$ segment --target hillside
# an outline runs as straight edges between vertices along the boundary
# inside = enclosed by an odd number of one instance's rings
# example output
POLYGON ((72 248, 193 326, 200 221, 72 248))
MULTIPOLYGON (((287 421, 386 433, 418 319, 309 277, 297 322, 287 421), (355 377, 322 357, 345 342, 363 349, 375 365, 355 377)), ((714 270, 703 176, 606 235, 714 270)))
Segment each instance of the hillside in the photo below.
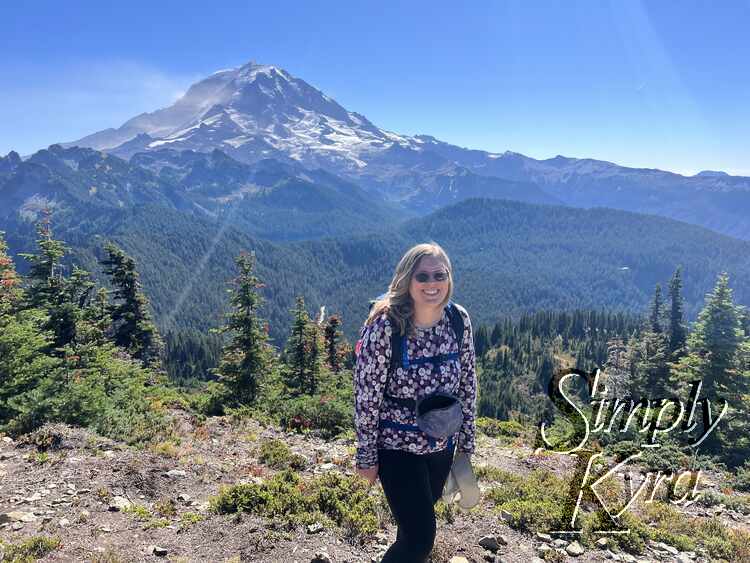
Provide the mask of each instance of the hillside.
MULTIPOLYGON (((95 260, 105 239, 112 238, 136 259, 161 328, 192 327, 202 330, 217 324, 225 303, 225 282, 233 276, 233 258, 243 249, 257 252, 259 277, 265 282, 266 314, 271 323, 271 335, 280 343, 286 336, 295 295, 304 295, 309 308, 342 313, 346 336, 353 338, 366 314, 368 300, 384 291, 400 256, 412 244, 433 239, 445 247, 453 261, 456 274, 456 300, 466 305, 478 325, 493 323, 499 318, 539 309, 601 308, 642 311, 657 284, 665 282, 678 265, 683 265, 687 314, 693 317, 720 270, 729 272, 739 303, 750 303, 750 244, 684 223, 651 216, 606 209, 589 210, 497 200, 472 199, 419 219, 412 219, 393 230, 368 235, 278 244, 250 237, 236 228, 208 218, 155 206, 140 206, 132 210, 100 214, 95 221, 59 229, 56 233, 75 249, 75 258, 84 267, 97 271, 95 260)), ((29 249, 34 236, 32 224, 24 223, 19 227, 4 225, 12 251, 29 249)))
MULTIPOLYGON (((379 482, 369 492, 380 522, 374 533, 353 535, 330 521, 307 524, 284 524, 282 519, 253 514, 218 514, 210 509, 222 486, 249 483, 261 486, 279 472, 280 464, 263 457, 263 445, 280 438, 302 461, 298 476, 306 482, 352 475, 352 439, 342 438, 332 442, 280 431, 251 420, 239 421, 217 417, 202 424, 178 410, 174 415, 174 439, 140 453, 83 430, 51 425, 16 443, 7 438, 0 442, 0 469, 5 478, 0 485, 0 542, 18 545, 26 538, 39 536, 63 539, 42 561, 90 560, 95 561, 251 561, 270 563, 281 561, 357 563, 375 561, 395 538, 395 525, 390 521, 379 482), (32 445, 44 437, 54 440, 50 447, 32 445), (315 559, 322 552, 328 557, 315 559)), ((467 512, 457 507, 439 510, 438 535, 430 562, 467 561, 538 562, 547 550, 563 550, 560 560, 567 559, 565 548, 571 540, 552 540, 504 521, 493 490, 503 490, 502 478, 509 473, 533 481, 534 471, 551 474, 552 483, 571 474, 575 464, 570 456, 535 453, 521 442, 481 435, 474 461, 484 495, 481 504, 467 512), (493 551, 478 545, 485 536, 495 536, 501 545, 493 551)), ((674 526, 686 518, 714 529, 750 530, 750 505, 746 496, 737 496, 732 509, 698 503, 675 513, 676 522, 660 526, 674 526)), ((658 541, 647 540, 639 560, 708 561, 706 549, 681 551, 658 541)), ((612 560, 637 561, 610 540, 602 546, 586 547, 576 561, 587 562, 612 560)), ((724 476, 708 471, 701 482, 701 491, 716 497, 724 476)), ((549 501, 560 501, 556 494, 547 484, 549 501)))

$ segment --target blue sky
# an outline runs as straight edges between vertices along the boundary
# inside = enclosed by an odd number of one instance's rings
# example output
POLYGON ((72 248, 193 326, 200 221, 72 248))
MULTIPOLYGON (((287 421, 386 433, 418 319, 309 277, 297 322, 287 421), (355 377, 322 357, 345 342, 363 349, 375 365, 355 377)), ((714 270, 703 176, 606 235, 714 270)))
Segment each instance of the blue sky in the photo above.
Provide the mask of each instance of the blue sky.
POLYGON ((409 134, 427 133, 458 145, 500 152, 510 150, 538 158, 565 156, 598 158, 629 166, 660 168, 690 175, 705 168, 750 176, 750 0, 713 2, 684 0, 641 2, 637 0, 445 2, 427 1, 214 2, 166 1, 93 2, 72 0, 4 3, 0 23, 0 155, 13 149, 25 155, 56 142, 72 140, 107 127, 117 127, 134 115, 171 104, 192 82, 216 70, 240 65, 250 60, 278 65, 329 94, 348 109, 362 113, 382 128, 409 134))

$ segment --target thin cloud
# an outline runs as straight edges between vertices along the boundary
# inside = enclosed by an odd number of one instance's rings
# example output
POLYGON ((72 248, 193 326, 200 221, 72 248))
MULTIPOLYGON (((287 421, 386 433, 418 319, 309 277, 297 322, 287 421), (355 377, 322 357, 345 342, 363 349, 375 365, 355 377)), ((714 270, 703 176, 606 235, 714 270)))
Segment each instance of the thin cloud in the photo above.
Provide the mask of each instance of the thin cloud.
POLYGON ((108 127, 118 127, 133 116, 170 105, 180 97, 192 83, 201 78, 201 74, 172 72, 136 61, 122 60, 93 60, 43 66, 35 65, 17 65, 4 70, 0 79, 0 123, 4 123, 0 131, 0 155, 12 149, 27 154, 54 143, 69 141, 108 127))

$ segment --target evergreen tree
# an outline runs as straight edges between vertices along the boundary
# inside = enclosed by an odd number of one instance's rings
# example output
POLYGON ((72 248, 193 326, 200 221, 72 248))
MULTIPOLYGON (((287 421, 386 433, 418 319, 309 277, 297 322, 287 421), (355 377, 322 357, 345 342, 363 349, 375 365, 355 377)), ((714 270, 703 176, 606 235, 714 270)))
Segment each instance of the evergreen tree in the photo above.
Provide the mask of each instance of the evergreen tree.
POLYGON ((502 335, 500 323, 496 323, 493 328, 490 339, 491 343, 493 347, 498 346, 502 339, 502 335))
POLYGON ((222 350, 222 340, 220 336, 215 334, 207 335, 195 330, 184 330, 179 332, 171 331, 165 335, 165 367, 170 379, 184 385, 189 385, 210 379, 212 370, 218 366, 222 350))
POLYGON ((480 357, 484 355, 490 347, 490 340, 488 335, 488 331, 486 326, 482 325, 477 329, 475 336, 475 351, 476 357, 480 357))
POLYGON ((115 302, 110 308, 110 314, 113 326, 115 344, 129 352, 131 356, 141 361, 144 366, 159 366, 162 352, 162 343, 150 313, 148 300, 142 291, 135 261, 111 242, 104 246, 108 256, 100 262, 105 268, 105 273, 109 275, 114 291, 115 302))
POLYGON ((52 332, 53 336, 50 346, 58 356, 64 354, 64 348, 76 340, 78 324, 94 284, 88 272, 74 266, 72 274, 68 277, 64 276, 61 260, 68 250, 62 241, 55 240, 52 235, 50 215, 48 211, 37 225, 39 254, 27 253, 20 254, 31 263, 26 296, 25 308, 42 310, 47 313, 48 318, 41 328, 52 332))
POLYGON ((48 355, 52 334, 40 329, 46 315, 39 309, 27 309, 14 316, 0 317, 0 375, 0 430, 15 434, 19 434, 35 428, 46 421, 51 407, 50 402, 60 395, 60 388, 65 380, 62 372, 61 359, 48 355))
POLYGON ((662 309, 661 285, 657 284, 655 288, 654 295, 649 316, 649 329, 654 333, 661 333, 662 331, 661 323, 662 309))
POLYGON ((4 315, 9 314, 15 307, 21 295, 19 284, 20 281, 16 272, 13 261, 8 254, 7 249, 7 245, 4 238, 4 232, 0 231, 0 318, 4 315))
POLYGON ((300 392, 312 395, 317 391, 321 378, 325 347, 319 327, 311 321, 309 315, 306 310, 303 296, 298 296, 294 307, 292 311, 294 319, 291 332, 284 355, 286 364, 288 368, 287 379, 289 386, 296 389, 300 392))
POLYGON ((26 308, 42 308, 49 311, 59 300, 59 295, 62 290, 63 280, 61 260, 68 250, 62 241, 55 240, 52 236, 50 212, 46 209, 42 219, 37 223, 36 228, 38 238, 36 242, 39 249, 39 254, 21 253, 20 256, 30 262, 30 269, 27 277, 28 283, 26 294, 26 308))
POLYGON ((326 321, 324 328, 324 333, 326 356, 326 361, 330 369, 335 373, 339 373, 343 366, 347 353, 342 343, 343 336, 341 330, 341 318, 337 315, 330 315, 326 321))
POLYGON ((675 271, 669 283, 670 308, 669 321, 669 352, 673 359, 685 348, 687 331, 684 321, 684 302, 682 294, 682 278, 681 269, 679 266, 675 271))
POLYGON ((731 394, 743 390, 744 386, 736 375, 738 352, 743 341, 743 335, 738 308, 734 305, 727 273, 722 273, 718 278, 716 285, 708 295, 704 309, 700 312, 693 331, 688 339, 690 351, 701 358, 704 387, 708 392, 731 394))
POLYGON ((234 260, 240 273, 233 281, 230 300, 232 311, 226 315, 226 324, 217 332, 230 335, 230 340, 223 350, 222 357, 218 367, 215 371, 223 384, 232 392, 234 400, 240 404, 251 404, 257 399, 260 383, 272 366, 272 352, 268 341, 268 337, 258 313, 263 300, 258 291, 263 285, 254 273, 255 259, 254 253, 248 254, 243 252, 234 260))
POLYGON ((669 388, 669 335, 663 332, 662 318, 663 314, 663 305, 661 291, 661 285, 657 283, 651 304, 645 328, 641 336, 631 341, 629 348, 629 358, 632 375, 630 379, 631 391, 633 396, 642 398, 649 397, 656 399, 664 397, 669 388))
POLYGON ((714 288, 707 296, 705 306, 699 315, 693 330, 687 339, 688 354, 673 366, 675 377, 683 381, 702 380, 705 394, 718 400, 725 399, 729 402, 729 412, 714 432, 701 447, 710 452, 721 455, 722 459, 730 465, 740 465, 750 454, 750 424, 747 419, 746 413, 750 403, 750 339, 743 329, 741 320, 742 312, 733 302, 728 275, 721 273, 714 288))
POLYGON ((634 340, 631 346, 630 360, 632 364, 633 376, 631 380, 633 396, 642 398, 649 397, 656 399, 663 398, 669 395, 669 368, 668 343, 664 334, 649 330, 644 332, 641 338, 634 340))

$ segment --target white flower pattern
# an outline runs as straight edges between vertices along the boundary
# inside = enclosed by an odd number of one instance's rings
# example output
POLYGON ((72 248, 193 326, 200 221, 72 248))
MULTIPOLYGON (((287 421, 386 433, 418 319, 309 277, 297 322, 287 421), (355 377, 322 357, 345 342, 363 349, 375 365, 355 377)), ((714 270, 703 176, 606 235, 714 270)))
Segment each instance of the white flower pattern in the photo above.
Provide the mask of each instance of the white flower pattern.
MULTIPOLYGON (((354 373, 355 415, 357 438, 356 467, 365 468, 377 465, 377 448, 404 450, 419 454, 443 450, 448 444, 448 440, 433 440, 431 445, 427 435, 422 432, 379 427, 380 420, 412 425, 416 424, 414 413, 407 409, 400 408, 384 397, 386 379, 391 360, 390 337, 392 327, 387 315, 383 314, 365 329, 354 373)), ((395 397, 418 398, 439 389, 453 392, 460 398, 463 405, 463 423, 458 433, 457 450, 473 453, 475 448, 476 372, 472 327, 469 316, 463 307, 458 306, 465 324, 460 362, 453 360, 439 366, 429 363, 410 365, 408 369, 400 367, 389 377, 387 393, 395 397)), ((406 339, 409 359, 427 358, 442 354, 458 352, 458 345, 445 310, 439 324, 427 329, 416 329, 416 336, 406 339)))

